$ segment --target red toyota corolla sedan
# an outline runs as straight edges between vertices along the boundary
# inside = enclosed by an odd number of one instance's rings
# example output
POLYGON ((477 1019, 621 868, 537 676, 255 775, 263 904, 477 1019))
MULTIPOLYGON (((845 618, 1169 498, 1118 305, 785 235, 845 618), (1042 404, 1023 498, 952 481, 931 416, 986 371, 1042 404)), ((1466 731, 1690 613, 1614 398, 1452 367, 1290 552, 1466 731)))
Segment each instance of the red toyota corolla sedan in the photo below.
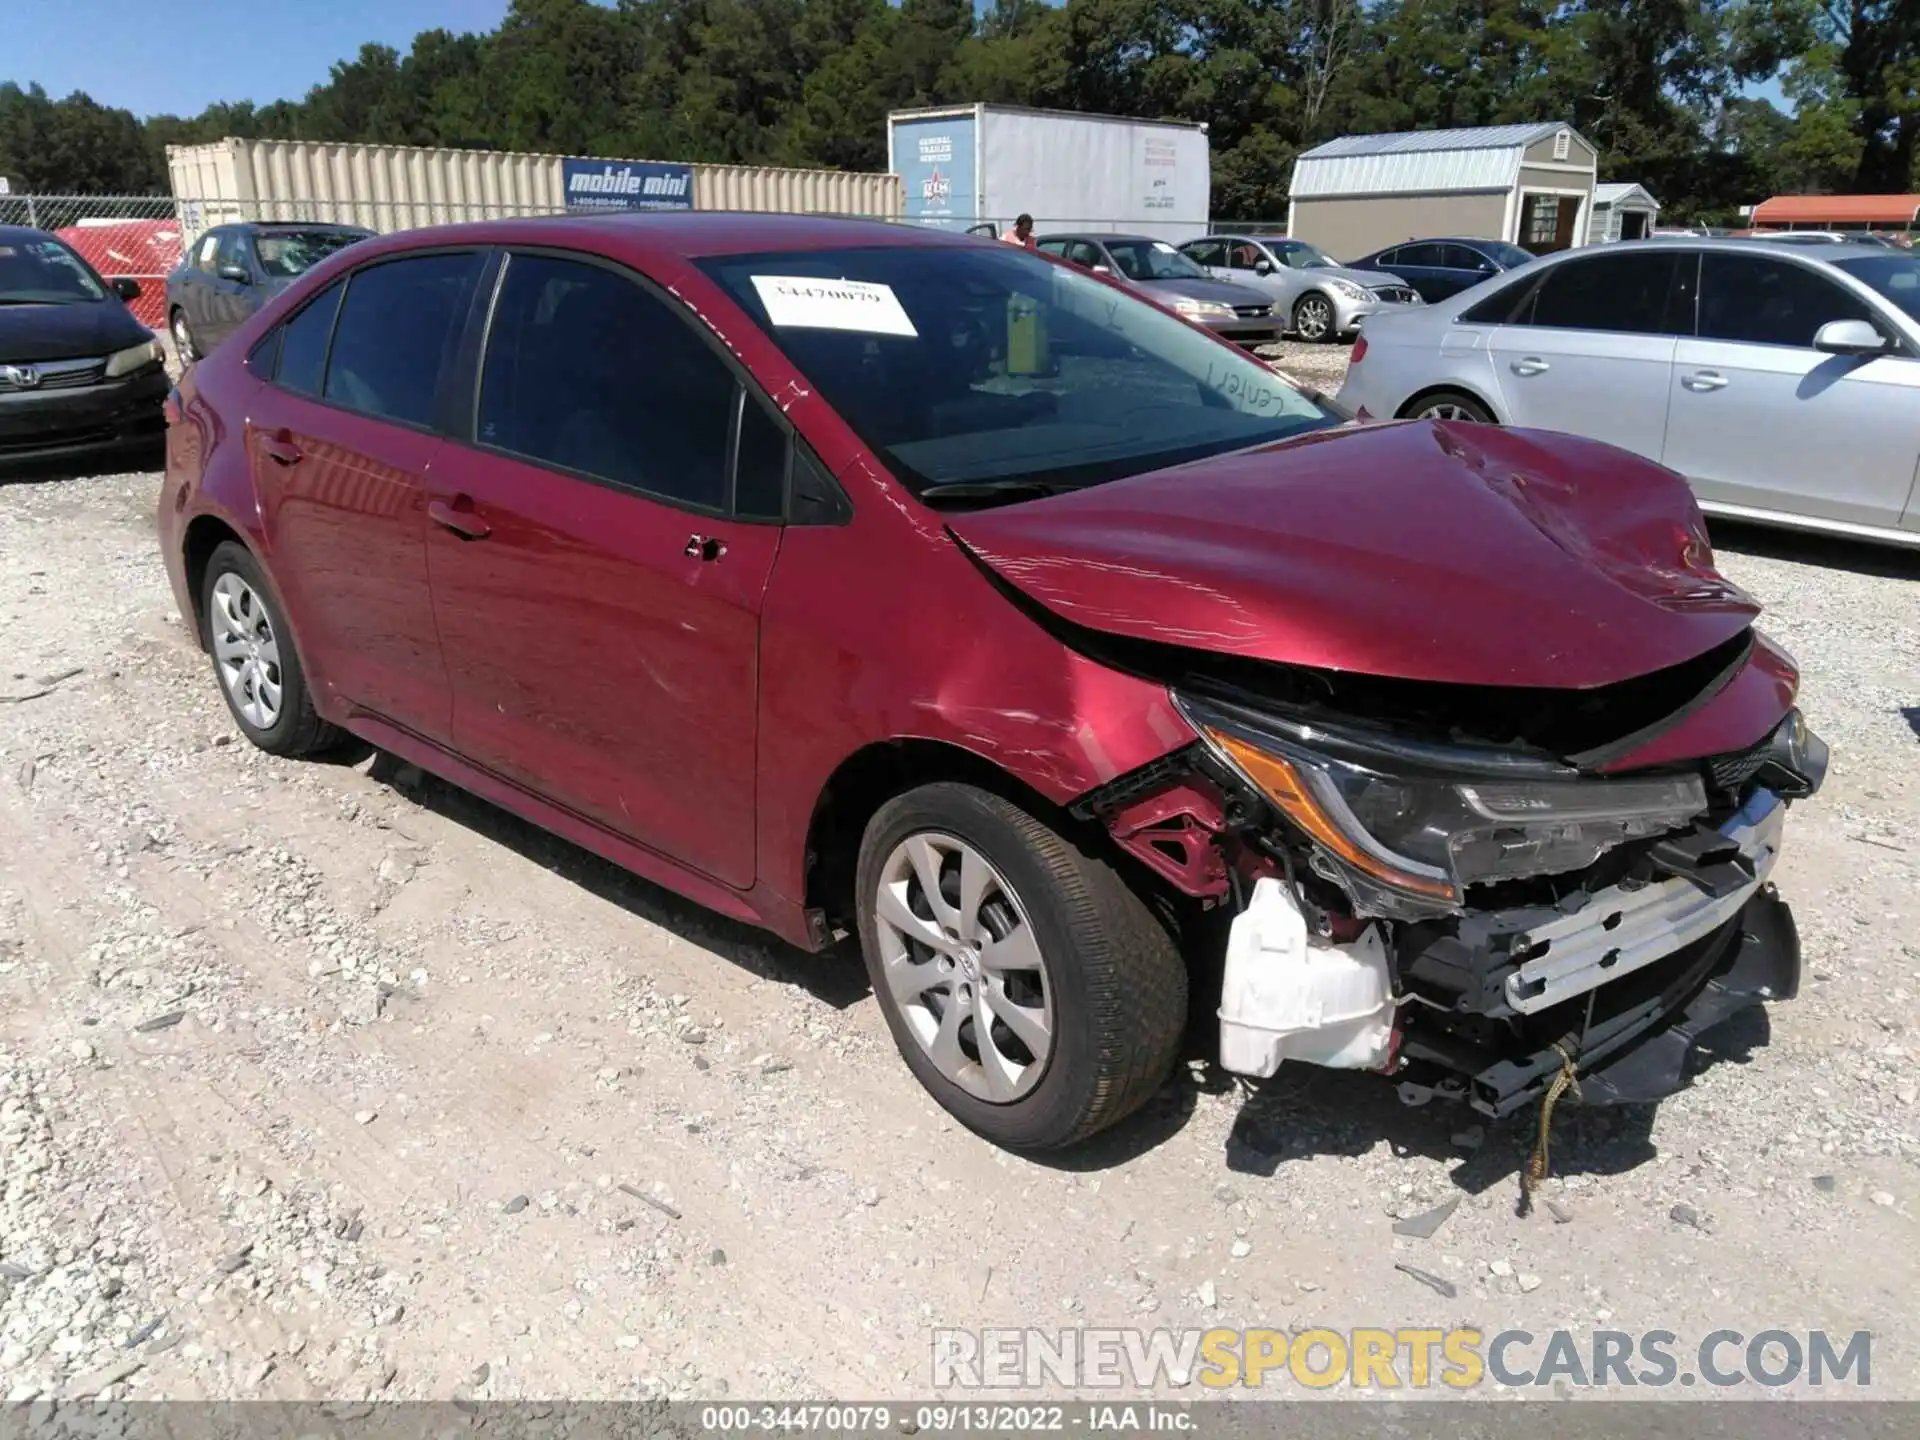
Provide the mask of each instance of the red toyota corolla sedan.
POLYGON ((1827 756, 1794 709, 1795 667, 1752 628, 1757 607, 1718 574, 1687 487, 1662 468, 1588 440, 1442 422, 1353 427, 1326 402, 1160 307, 1038 255, 957 235, 825 218, 692 214, 513 221, 406 233, 355 245, 304 276, 186 376, 173 399, 159 533, 172 582, 242 732, 274 754, 310 754, 349 731, 694 899, 814 950, 857 935, 882 1011, 913 1074, 960 1120, 1008 1147, 1061 1146, 1119 1120, 1160 1086, 1179 1052, 1190 1002, 1218 1011, 1222 1063, 1261 1076, 1288 1060, 1388 1074, 1411 1104, 1446 1095, 1502 1116, 1577 1073, 1589 1103, 1670 1093, 1696 1034, 1741 1006, 1794 993, 1800 962, 1790 915, 1768 884, 1787 802, 1818 788, 1827 756))

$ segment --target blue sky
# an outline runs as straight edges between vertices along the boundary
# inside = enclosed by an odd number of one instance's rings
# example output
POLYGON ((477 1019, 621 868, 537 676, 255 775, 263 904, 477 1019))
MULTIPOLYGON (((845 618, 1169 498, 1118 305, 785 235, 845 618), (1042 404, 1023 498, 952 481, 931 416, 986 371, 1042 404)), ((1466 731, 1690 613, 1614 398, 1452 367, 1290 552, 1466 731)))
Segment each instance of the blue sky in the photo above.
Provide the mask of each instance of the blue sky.
MULTIPOLYGON (((0 0, 0 79, 39 84, 57 98, 81 89, 103 104, 127 108, 142 116, 159 113, 193 116, 215 101, 253 100, 256 104, 303 96, 310 87, 325 81, 332 63, 353 56, 363 42, 385 43, 404 52, 417 32, 434 28, 462 31, 492 30, 505 14, 508 0, 0 0)), ((1785 107, 1776 81, 1748 90, 1785 107)))
POLYGON ((467 32, 494 28, 506 12, 508 0, 0 0, 0 80, 40 84, 56 98, 81 89, 103 104, 127 108, 142 116, 157 113, 196 114, 215 101, 295 99, 326 79, 331 65, 369 42, 387 43, 404 53, 416 32, 436 28, 467 32))

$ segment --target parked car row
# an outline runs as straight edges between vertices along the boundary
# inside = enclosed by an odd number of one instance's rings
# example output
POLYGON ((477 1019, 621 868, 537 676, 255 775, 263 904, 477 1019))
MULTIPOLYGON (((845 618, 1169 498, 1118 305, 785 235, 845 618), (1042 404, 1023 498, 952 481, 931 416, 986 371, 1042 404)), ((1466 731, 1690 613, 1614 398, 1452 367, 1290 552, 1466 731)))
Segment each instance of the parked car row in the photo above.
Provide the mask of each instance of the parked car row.
MULTIPOLYGON (((69 241, 40 229, 0 226, 0 461, 70 461, 158 448, 164 432, 163 404, 169 389, 162 345, 127 309, 143 292, 129 277, 104 278, 69 241)), ((182 363, 191 363, 219 345, 262 304, 325 257, 373 232, 348 226, 241 224, 210 229, 165 280, 165 313, 182 363)))

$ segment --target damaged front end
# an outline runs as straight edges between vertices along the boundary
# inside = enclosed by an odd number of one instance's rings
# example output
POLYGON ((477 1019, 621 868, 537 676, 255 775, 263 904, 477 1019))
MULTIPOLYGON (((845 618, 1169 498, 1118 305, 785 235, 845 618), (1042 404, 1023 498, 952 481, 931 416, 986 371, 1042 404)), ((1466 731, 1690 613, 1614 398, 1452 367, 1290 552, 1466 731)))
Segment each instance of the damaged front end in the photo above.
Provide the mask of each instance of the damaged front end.
POLYGON ((1826 773, 1826 748, 1789 709, 1760 741, 1735 752, 1637 763, 1714 703, 1741 704, 1740 679, 1767 664, 1791 677, 1790 662, 1750 635, 1660 686, 1544 707, 1496 706, 1448 721, 1432 702, 1449 687, 1397 687, 1391 710, 1372 692, 1364 715, 1190 673, 1173 694, 1201 742, 1086 797, 1078 809, 1103 821, 1120 845, 1188 895, 1231 910, 1220 1007, 1222 1064, 1239 1073, 1270 1076, 1284 1059, 1390 1074, 1410 1104, 1443 1095, 1499 1117, 1533 1102, 1569 1067, 1588 1103, 1651 1101, 1681 1088, 1694 1039, 1740 1009, 1796 993, 1800 963, 1792 916, 1770 886, 1788 802, 1817 791, 1826 773), (1519 737, 1490 744, 1475 732, 1519 737))

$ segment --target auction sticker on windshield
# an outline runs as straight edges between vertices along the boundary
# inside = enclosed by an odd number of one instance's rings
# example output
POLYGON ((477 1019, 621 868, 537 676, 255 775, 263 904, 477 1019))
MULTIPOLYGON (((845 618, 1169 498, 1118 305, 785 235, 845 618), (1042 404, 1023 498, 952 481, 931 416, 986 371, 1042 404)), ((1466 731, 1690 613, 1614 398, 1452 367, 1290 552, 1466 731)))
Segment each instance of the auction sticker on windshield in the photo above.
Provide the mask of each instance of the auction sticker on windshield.
POLYGON ((917 338, 916 329, 890 286, 880 283, 846 280, 829 280, 811 277, 753 275, 751 279, 774 327, 826 329, 917 338))

